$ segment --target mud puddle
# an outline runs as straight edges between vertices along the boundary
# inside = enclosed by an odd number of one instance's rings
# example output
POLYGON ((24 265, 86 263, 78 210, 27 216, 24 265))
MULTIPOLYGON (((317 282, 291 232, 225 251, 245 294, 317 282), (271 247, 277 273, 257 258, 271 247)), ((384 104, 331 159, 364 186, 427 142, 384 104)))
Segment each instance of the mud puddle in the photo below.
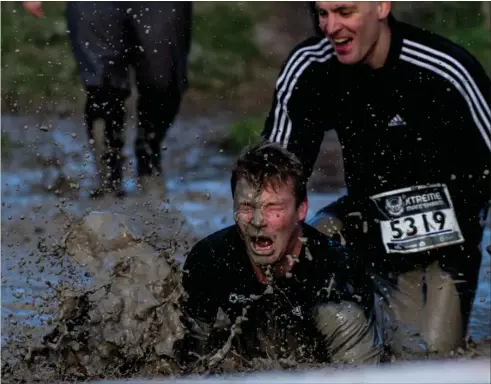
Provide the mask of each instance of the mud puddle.
MULTIPOLYGON (((78 373, 83 366, 87 377, 108 371, 103 361, 86 362, 91 349, 98 350, 99 357, 125 353, 136 361, 150 349, 152 357, 166 355, 170 338, 180 334, 175 312, 167 312, 179 289, 172 278, 164 286, 161 278, 175 269, 172 259, 182 262, 184 254, 196 240, 232 223, 229 172, 233 160, 209 142, 223 132, 226 122, 218 120, 178 121, 172 129, 166 142, 164 163, 169 197, 163 201, 137 195, 132 147, 134 131, 128 127, 125 153, 127 157, 126 186, 129 196, 122 201, 112 199, 90 200, 87 195, 94 182, 94 168, 83 128, 78 120, 40 120, 7 116, 2 118, 2 136, 6 131, 10 141, 16 143, 2 163, 2 347, 7 336, 27 341, 22 325, 27 325, 30 333, 41 328, 51 329, 54 346, 63 330, 50 322, 53 316, 64 319, 73 318, 73 311, 82 311, 78 316, 90 317, 94 325, 103 317, 105 326, 78 329, 76 333, 91 341, 88 351, 76 349, 84 342, 75 338, 62 352, 78 373), (65 283, 76 295, 60 298, 63 292, 49 287, 65 283), (87 212, 113 212, 111 218, 92 214, 90 223, 79 222, 87 212), (67 307, 57 308, 53 300, 58 295, 58 301, 67 303, 67 307), (128 330, 140 330, 130 335, 120 328, 123 323, 128 330), (108 289, 109 274, 115 279, 108 289), (95 244, 105 244, 104 249, 99 249, 95 244), (96 234, 99 240, 87 240, 96 234), (125 252, 113 252, 124 247, 125 252), (125 298, 114 302, 115 297, 125 298), (162 329, 172 330, 163 334, 162 329)), ((470 328, 473 339, 490 338, 490 256, 484 253, 479 288, 474 307, 470 328)), ((337 198, 340 192, 311 194, 309 215, 337 198)), ((168 361, 155 358, 147 372, 174 372, 168 361)), ((483 249, 490 244, 491 235, 488 228, 483 249)))

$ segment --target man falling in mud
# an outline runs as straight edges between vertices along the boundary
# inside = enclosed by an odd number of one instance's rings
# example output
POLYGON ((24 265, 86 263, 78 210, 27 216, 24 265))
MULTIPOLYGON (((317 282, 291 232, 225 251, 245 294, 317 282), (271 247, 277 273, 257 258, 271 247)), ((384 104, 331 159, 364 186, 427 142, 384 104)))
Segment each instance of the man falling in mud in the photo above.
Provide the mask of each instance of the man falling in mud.
POLYGON ((391 16, 391 2, 317 2, 318 22, 323 35, 310 38, 294 48, 285 62, 278 79, 273 104, 262 136, 292 151, 304 163, 307 178, 311 175, 326 130, 335 129, 342 146, 347 196, 320 211, 311 224, 327 234, 341 231, 348 243, 381 275, 397 288, 388 299, 391 305, 388 313, 395 322, 390 341, 395 353, 404 357, 408 352, 426 356, 430 353, 447 354, 458 347, 465 336, 477 285, 482 255, 480 245, 483 234, 482 218, 487 214, 491 193, 490 171, 491 125, 491 81, 478 61, 463 48, 440 36, 398 21, 391 16))
POLYGON ((335 363, 377 363, 381 353, 372 311, 373 301, 369 280, 363 272, 357 269, 356 261, 343 247, 304 222, 309 207, 302 165, 294 156, 276 145, 267 143, 250 148, 238 160, 231 178, 231 186, 234 203, 234 216, 236 224, 214 233, 196 244, 188 255, 183 270, 183 286, 188 296, 183 302, 183 311, 189 318, 189 333, 176 349, 183 360, 188 361, 197 355, 208 356, 204 361, 210 364, 220 360, 225 352, 217 350, 210 335, 220 307, 235 326, 229 331, 239 335, 238 350, 245 358, 269 357, 277 362, 282 358, 290 358, 296 361, 329 361, 335 363))
MULTIPOLYGON (((137 131, 135 143, 136 165, 139 191, 163 196, 166 192, 162 176, 161 145, 179 110, 182 97, 187 87, 187 58, 190 50, 192 2, 87 2, 71 1, 67 3, 66 16, 73 51, 86 92, 85 121, 98 168, 100 184, 92 193, 92 197, 99 197, 110 191, 120 198, 126 194, 123 185, 123 165, 124 129, 126 114, 125 102, 130 94, 129 67, 134 67, 138 92, 137 113, 137 131)), ((40 2, 23 2, 25 10, 38 17, 45 16, 40 2)))

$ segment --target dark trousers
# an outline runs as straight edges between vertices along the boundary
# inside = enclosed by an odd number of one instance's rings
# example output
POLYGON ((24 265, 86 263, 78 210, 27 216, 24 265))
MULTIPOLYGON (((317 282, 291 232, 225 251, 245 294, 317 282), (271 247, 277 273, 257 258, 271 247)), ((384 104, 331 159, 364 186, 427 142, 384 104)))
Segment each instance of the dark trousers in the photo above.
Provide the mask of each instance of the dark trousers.
POLYGON ((190 48, 192 7, 192 2, 139 2, 67 2, 67 20, 73 52, 87 96, 85 115, 89 138, 91 138, 94 121, 102 118, 104 122, 106 142, 109 149, 109 162, 117 163, 124 145, 123 132, 125 117, 125 101, 130 94, 129 67, 134 68, 138 93, 137 111, 138 123, 135 151, 139 175, 151 174, 154 170, 161 171, 161 144, 168 130, 178 113, 183 94, 187 88, 187 61, 190 48))

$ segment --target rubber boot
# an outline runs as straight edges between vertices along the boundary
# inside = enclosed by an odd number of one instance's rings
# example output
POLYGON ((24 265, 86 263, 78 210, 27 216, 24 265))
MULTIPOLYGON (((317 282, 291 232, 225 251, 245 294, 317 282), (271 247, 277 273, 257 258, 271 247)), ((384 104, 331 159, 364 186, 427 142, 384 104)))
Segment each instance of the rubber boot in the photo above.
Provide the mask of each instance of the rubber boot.
POLYGON ((89 139, 95 160, 99 182, 97 187, 89 194, 94 198, 100 197, 108 193, 112 193, 117 197, 122 197, 125 195, 123 187, 123 169, 124 160, 122 155, 122 151, 124 146, 124 126, 126 110, 125 105, 125 100, 128 95, 128 91, 111 88, 108 83, 101 87, 89 87, 87 90, 87 99, 85 109, 85 120, 87 127, 89 139))
POLYGON ((121 149, 109 147, 108 142, 105 138, 104 122, 101 120, 97 120, 92 127, 92 138, 90 141, 96 164, 98 179, 99 179, 98 186, 90 192, 90 198, 99 198, 109 193, 113 194, 116 198, 121 198, 126 195, 123 186, 123 166, 124 160, 121 149))

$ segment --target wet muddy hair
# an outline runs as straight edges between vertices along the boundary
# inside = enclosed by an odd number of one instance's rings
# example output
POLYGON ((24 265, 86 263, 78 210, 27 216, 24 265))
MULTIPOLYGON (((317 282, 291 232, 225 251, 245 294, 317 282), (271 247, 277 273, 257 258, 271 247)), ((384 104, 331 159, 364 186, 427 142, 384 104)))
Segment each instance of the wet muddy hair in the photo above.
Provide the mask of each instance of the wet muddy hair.
POLYGON ((297 206, 307 197, 306 186, 306 181, 302 164, 296 156, 276 143, 262 142, 248 148, 240 155, 232 172, 231 183, 232 196, 234 196, 238 180, 243 178, 248 182, 256 186, 261 190, 266 186, 274 188, 280 184, 286 183, 292 179, 297 206))

